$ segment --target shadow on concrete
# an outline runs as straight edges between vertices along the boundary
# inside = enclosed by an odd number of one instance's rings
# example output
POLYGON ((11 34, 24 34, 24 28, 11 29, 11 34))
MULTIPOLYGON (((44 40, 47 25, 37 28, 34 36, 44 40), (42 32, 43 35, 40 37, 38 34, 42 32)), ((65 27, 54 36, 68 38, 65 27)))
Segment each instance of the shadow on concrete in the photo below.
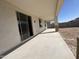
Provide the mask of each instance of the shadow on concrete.
POLYGON ((53 33, 57 33, 55 31, 52 31, 48 32, 44 32, 39 34, 44 34, 53 33))

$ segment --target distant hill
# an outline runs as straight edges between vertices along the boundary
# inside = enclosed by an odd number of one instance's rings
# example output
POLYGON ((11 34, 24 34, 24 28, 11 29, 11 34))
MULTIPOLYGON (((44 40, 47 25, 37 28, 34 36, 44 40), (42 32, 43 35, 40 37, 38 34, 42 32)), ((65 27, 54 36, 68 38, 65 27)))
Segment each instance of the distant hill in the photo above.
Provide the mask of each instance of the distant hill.
POLYGON ((64 27, 79 27, 79 18, 77 18, 73 20, 68 22, 60 23, 59 22, 59 27, 63 28, 64 27))

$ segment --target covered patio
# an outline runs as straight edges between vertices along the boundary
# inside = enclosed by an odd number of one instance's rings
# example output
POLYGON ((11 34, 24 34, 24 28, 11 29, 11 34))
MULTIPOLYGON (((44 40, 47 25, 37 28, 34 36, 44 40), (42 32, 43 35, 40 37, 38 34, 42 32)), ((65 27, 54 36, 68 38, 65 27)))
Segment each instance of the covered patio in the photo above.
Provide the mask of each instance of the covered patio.
POLYGON ((75 59, 75 57, 65 42, 61 36, 59 32, 55 32, 55 29, 48 29, 46 30, 35 37, 31 40, 20 47, 14 51, 2 58, 3 59, 75 59))
MULTIPOLYGON (((16 11, 18 10, 18 11, 21 11, 23 14, 29 15, 36 18, 31 20, 34 20, 33 22, 34 22, 34 24, 35 24, 36 21, 35 20, 38 20, 38 18, 40 18, 44 20, 47 22, 47 21, 50 21, 53 20, 55 25, 55 29, 47 29, 46 28, 44 29, 45 31, 42 30, 41 31, 44 31, 41 34, 40 31, 39 32, 36 29, 40 29, 38 27, 34 27, 35 30, 34 32, 37 32, 35 33, 34 38, 31 39, 31 40, 29 40, 27 43, 26 42, 20 46, 18 48, 13 50, 12 52, 9 53, 10 53, 4 56, 2 56, 2 59, 75 59, 75 57, 63 39, 58 31, 58 14, 59 14, 60 9, 63 3, 63 0, 4 0, 4 1, 3 0, 1 4, 3 5, 1 7, 2 7, 2 11, 1 12, 3 11, 4 12, 7 9, 8 12, 8 7, 10 7, 11 4, 13 7, 11 7, 12 8, 12 12, 9 13, 13 13, 12 16, 15 16, 15 17, 13 17, 13 21, 15 19, 16 20, 16 13, 14 13, 16 11), (8 7, 6 7, 6 9, 4 10, 4 6, 8 5, 8 7), (7 4, 5 4, 7 2, 7 4), (3 3, 3 2, 5 2, 3 3), (37 35, 37 34, 39 34, 37 35), (4 10, 4 11, 3 10, 4 10), (46 29, 46 30, 45 29, 46 29), (39 33, 40 33, 40 34, 39 33)), ((14 28, 13 28, 13 26, 9 27, 14 29, 16 29, 14 30, 14 35, 12 35, 12 37, 11 36, 7 36, 5 39, 6 40, 6 38, 7 38, 8 41, 8 38, 7 37, 11 37, 10 40, 13 39, 14 40, 14 39, 16 40, 15 37, 17 37, 18 40, 17 42, 20 41, 20 37, 19 37, 19 31, 18 31, 18 28, 16 27, 17 26, 17 23, 15 21, 14 24, 11 24, 11 25, 15 25, 16 24, 16 26, 14 26, 14 28), (17 33, 18 33, 18 34, 17 33), (16 35, 17 34, 17 35, 16 35)), ((10 44, 9 45, 11 44, 13 41, 11 41, 11 42, 9 41, 7 42, 8 45, 8 42, 10 42, 10 44)), ((10 15, 8 17, 6 15, 7 19, 10 18, 10 15)), ((12 32, 13 32, 13 30, 11 29, 12 30, 10 35, 13 34, 12 32)), ((7 15, 8 13, 6 14, 6 12, 4 13, 4 16, 5 14, 7 15)), ((6 17, 3 17, 3 20, 5 20, 4 18, 6 17)), ((6 34, 4 33, 5 30, 3 32, 4 34, 6 35, 7 33, 6 34)), ((7 23, 11 23, 12 21, 11 22, 7 22, 7 23)), ((39 24, 39 21, 36 25, 37 26, 37 24, 39 24)), ((11 20, 12 18, 10 19, 11 20)), ((41 25, 41 22, 40 22, 41 25)), ((44 26, 41 26, 44 27, 44 26)), ((10 31, 10 30, 7 30, 10 31)), ((6 41, 5 42, 6 43, 6 41)), ((15 44, 15 42, 14 43, 15 44)), ((6 46, 6 44, 5 45, 6 46)), ((3 13, 2 14, 3 14, 3 13)), ((3 15, 2 16, 3 16, 3 15)), ((20 18, 20 17, 19 17, 20 18)), ((6 24, 5 24, 6 25, 6 24)), ((35 26, 35 25, 34 25, 35 26)), ((6 27, 6 26, 5 26, 6 27)), ((3 29, 2 29, 3 30, 3 29)), ((2 43, 2 42, 1 42, 2 43)), ((4 44, 3 44, 4 45, 4 44)))
POLYGON ((64 0, 22 0, 24 1, 20 0, 6 0, 6 1, 15 6, 19 9, 21 10, 28 15, 33 16, 35 16, 44 20, 48 21, 52 21, 53 19, 55 27, 55 31, 58 31, 58 26, 59 28, 58 21, 58 15, 61 8, 63 4, 64 0))

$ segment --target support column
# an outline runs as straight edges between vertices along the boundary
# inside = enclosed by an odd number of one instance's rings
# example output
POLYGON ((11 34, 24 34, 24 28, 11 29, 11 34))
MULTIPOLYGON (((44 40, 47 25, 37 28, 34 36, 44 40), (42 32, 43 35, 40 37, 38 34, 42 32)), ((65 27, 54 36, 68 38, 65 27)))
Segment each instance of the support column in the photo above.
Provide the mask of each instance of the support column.
POLYGON ((59 28, 58 19, 57 15, 55 18, 55 24, 54 22, 55 27, 55 31, 58 32, 59 28))

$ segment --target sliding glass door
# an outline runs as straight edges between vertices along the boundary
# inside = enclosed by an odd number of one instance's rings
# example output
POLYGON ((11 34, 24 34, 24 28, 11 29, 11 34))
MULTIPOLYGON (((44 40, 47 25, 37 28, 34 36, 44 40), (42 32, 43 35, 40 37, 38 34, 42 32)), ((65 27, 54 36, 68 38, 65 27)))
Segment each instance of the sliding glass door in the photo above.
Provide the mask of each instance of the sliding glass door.
POLYGON ((30 23, 31 19, 31 17, 29 18, 30 17, 26 15, 19 12, 17 12, 17 17, 19 29, 20 34, 21 38, 22 41, 33 35, 33 31, 30 29, 32 29, 32 25, 31 27, 32 23, 30 26, 31 21, 30 23), (32 33, 32 34, 31 35, 31 33, 32 33))

